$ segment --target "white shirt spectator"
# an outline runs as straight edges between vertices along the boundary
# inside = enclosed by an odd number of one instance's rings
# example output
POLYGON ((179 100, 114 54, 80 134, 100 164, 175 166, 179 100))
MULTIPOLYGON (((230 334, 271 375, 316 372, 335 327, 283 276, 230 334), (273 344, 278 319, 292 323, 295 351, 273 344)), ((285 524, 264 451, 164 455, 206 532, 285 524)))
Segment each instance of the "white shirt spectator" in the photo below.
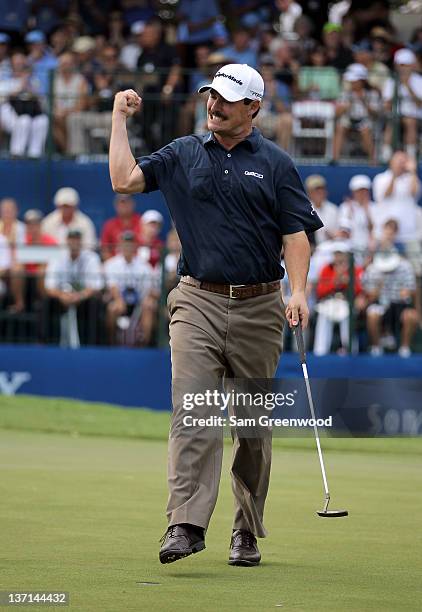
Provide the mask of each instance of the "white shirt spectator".
POLYGON ((70 290, 71 287, 77 290, 88 289, 101 290, 104 285, 100 257, 93 251, 83 250, 77 259, 72 260, 68 251, 58 258, 53 260, 48 264, 46 272, 45 285, 46 289, 70 290))
POLYGON ((313 206, 318 215, 324 224, 325 225, 314 233, 316 244, 319 244, 331 238, 336 232, 339 226, 338 221, 339 208, 333 203, 327 200, 324 200, 320 207, 313 206))
POLYGON ((60 210, 56 210, 46 216, 42 223, 42 231, 56 239, 59 245, 66 245, 67 235, 70 230, 77 230, 81 232, 82 236, 82 244, 83 248, 93 249, 96 245, 96 233, 94 224, 88 216, 78 210, 75 211, 72 221, 68 224, 63 223, 60 210))
MULTIPOLYGON (((10 239, 11 242, 18 245, 25 244, 26 238, 26 227, 24 223, 16 219, 12 232, 12 236, 10 239)), ((0 219, 0 235, 3 235, 3 223, 0 219)))
POLYGON ((127 288, 131 288, 136 291, 140 301, 153 289, 157 289, 157 274, 152 267, 147 263, 137 254, 129 263, 122 254, 118 254, 105 262, 104 266, 104 270, 106 281, 106 286, 109 288, 113 286, 117 287, 121 293, 127 288))
POLYGON ((284 5, 288 5, 286 9, 280 11, 279 21, 280 35, 285 39, 291 39, 295 38, 294 29, 295 23, 298 18, 302 15, 302 7, 297 2, 285 0, 283 3, 284 5))
MULTIPOLYGON (((400 83, 398 92, 399 102, 399 113, 404 117, 422 118, 422 105, 415 102, 409 91, 408 87, 404 84, 400 83)), ((409 86, 422 104, 422 76, 416 73, 411 73, 409 80, 409 86)), ((389 102, 393 99, 395 90, 395 82, 393 78, 389 78, 385 83, 383 88, 382 95, 384 100, 389 102)))
POLYGON ((412 196, 411 191, 412 174, 407 172, 395 178, 392 195, 385 198, 386 191, 393 177, 392 171, 388 169, 384 172, 376 175, 373 181, 373 194, 377 205, 374 210, 375 232, 376 237, 380 238, 380 231, 385 222, 389 219, 395 219, 399 226, 397 241, 404 243, 418 239, 417 231, 418 223, 418 208, 415 200, 419 197, 418 193, 416 199, 412 196))
POLYGON ((338 222, 340 227, 350 228, 350 242, 352 250, 362 254, 370 248, 371 234, 369 225, 374 223, 374 214, 376 207, 375 202, 369 202, 368 214, 364 207, 354 200, 348 200, 340 204, 338 222))

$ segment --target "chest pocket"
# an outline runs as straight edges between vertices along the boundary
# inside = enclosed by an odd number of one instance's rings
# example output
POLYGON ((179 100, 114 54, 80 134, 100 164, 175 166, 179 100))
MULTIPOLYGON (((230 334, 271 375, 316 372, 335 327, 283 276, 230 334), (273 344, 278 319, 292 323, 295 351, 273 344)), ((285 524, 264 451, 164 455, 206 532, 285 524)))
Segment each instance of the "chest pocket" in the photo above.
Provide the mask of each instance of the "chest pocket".
POLYGON ((189 179, 190 189, 192 197, 203 200, 208 200, 213 199, 213 170, 210 166, 209 168, 194 168, 189 171, 189 179))

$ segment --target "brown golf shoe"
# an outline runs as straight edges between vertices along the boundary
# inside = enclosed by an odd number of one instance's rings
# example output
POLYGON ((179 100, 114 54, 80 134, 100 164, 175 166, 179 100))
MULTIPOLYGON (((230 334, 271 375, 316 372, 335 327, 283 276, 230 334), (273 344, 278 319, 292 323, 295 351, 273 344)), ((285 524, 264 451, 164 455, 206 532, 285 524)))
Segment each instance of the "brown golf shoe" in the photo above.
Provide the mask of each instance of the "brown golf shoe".
POLYGON ((205 548, 204 533, 204 529, 188 524, 181 524, 170 526, 161 540, 162 544, 159 554, 160 563, 166 564, 171 563, 195 553, 199 552, 205 548))
POLYGON ((257 541, 254 535, 248 530, 239 529, 233 531, 230 547, 229 565, 240 566, 255 566, 259 564, 261 559, 261 556, 257 546, 257 541))

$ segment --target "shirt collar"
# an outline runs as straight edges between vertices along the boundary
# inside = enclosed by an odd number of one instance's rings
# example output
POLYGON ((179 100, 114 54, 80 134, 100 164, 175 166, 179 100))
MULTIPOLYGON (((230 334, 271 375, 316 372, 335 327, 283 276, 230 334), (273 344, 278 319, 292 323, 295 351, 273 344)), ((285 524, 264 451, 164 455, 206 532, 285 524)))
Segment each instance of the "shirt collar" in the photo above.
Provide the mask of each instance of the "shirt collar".
MULTIPOLYGON (((263 138, 261 132, 255 127, 253 127, 251 134, 236 146, 243 145, 249 146, 252 152, 256 152, 261 144, 263 138)), ((212 143, 219 144, 215 137, 213 132, 209 132, 203 136, 203 142, 204 146, 212 143)))

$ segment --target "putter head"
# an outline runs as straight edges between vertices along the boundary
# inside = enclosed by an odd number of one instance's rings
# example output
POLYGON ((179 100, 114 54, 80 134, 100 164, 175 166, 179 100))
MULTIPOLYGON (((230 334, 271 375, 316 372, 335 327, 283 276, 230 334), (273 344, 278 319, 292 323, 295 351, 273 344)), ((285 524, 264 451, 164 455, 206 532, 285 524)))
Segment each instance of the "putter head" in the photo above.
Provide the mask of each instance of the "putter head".
POLYGON ((348 511, 346 510, 324 510, 320 511, 317 511, 317 515, 321 517, 331 518, 348 516, 348 511))

